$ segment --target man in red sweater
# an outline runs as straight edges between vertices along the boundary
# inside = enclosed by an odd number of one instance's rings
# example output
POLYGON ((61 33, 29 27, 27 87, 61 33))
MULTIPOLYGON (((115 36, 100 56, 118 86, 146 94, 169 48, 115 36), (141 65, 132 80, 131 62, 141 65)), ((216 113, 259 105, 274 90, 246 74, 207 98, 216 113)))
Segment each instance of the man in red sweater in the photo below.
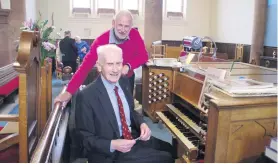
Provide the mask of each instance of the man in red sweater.
POLYGON ((148 54, 144 43, 138 31, 138 30, 132 28, 133 22, 133 17, 131 13, 127 10, 122 10, 117 13, 114 18, 112 22, 112 28, 105 32, 95 39, 91 46, 90 51, 88 52, 79 68, 70 81, 65 92, 59 95, 55 98, 55 102, 68 102, 76 91, 86 78, 91 69, 93 68, 96 63, 97 59, 97 54, 96 50, 99 46, 107 44, 115 44, 121 48, 123 52, 123 63, 122 76, 128 76, 131 86, 132 92, 134 87, 134 80, 135 76, 133 70, 137 68, 142 65, 148 61, 148 54))

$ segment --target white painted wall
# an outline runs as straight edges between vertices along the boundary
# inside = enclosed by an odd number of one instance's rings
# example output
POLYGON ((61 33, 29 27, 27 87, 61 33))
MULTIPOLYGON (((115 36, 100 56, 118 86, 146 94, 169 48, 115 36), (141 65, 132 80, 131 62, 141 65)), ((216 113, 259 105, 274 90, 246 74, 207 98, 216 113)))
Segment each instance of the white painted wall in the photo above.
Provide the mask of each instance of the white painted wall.
POLYGON ((4 9, 11 9, 11 5, 10 0, 0 0, 1 8, 4 9))
MULTIPOLYGON (((162 40, 181 40, 183 36, 189 35, 204 36, 211 36, 214 40, 219 42, 234 43, 251 44, 253 24, 254 0, 187 0, 187 5, 186 20, 164 20, 163 25, 162 40)), ((105 30, 111 28, 111 18, 99 18, 95 16, 92 16, 88 18, 77 18, 71 16, 70 8, 71 0, 37 0, 37 8, 42 13, 42 17, 50 19, 53 11, 55 26, 64 30, 71 30, 73 35, 78 35, 84 38, 95 38, 105 30), (90 35, 88 31, 91 31, 90 35)), ((134 25, 138 27, 143 38, 144 34, 144 22, 142 14, 141 17, 135 19, 134 25)), ((142 4, 144 4, 144 0, 140 0, 142 4)))
MULTIPOLYGON (((70 0, 38 0, 38 8, 41 12, 44 18, 47 16, 50 20, 52 11, 54 13, 55 25, 58 28, 67 29, 71 30, 73 35, 79 35, 83 38, 94 38, 107 29, 111 28, 111 18, 98 18, 94 17, 88 18, 74 18, 70 16, 70 0), (86 35, 88 29, 92 31, 90 36, 86 35)), ((194 35, 203 36, 210 35, 210 13, 211 0, 187 0, 187 8, 186 19, 185 21, 181 20, 165 20, 163 23, 163 32, 162 39, 167 40, 181 40, 183 36, 188 35, 194 35), (197 7, 201 11, 195 12, 197 7), (201 16, 203 19, 201 22, 199 19, 201 16)), ((141 17, 137 18, 134 23, 139 29, 142 36, 144 36, 144 22, 142 14, 141 17)))
POLYGON ((31 19, 34 20, 36 19, 36 10, 35 10, 37 5, 36 4, 36 0, 25 0, 26 14, 26 19, 29 20, 31 19))
POLYGON ((254 13, 254 7, 255 3, 254 0, 211 0, 214 4, 212 8, 211 21, 211 35, 217 42, 232 43, 251 44, 252 36, 253 25, 254 13))

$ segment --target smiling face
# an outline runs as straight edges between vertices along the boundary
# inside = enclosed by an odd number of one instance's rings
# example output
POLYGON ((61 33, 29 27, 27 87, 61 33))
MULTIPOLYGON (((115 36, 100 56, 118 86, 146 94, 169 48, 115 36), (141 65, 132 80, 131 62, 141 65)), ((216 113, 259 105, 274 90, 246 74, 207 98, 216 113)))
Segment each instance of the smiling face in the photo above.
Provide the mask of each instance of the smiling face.
POLYGON ((100 47, 102 51, 98 52, 99 58, 97 64, 97 65, 99 71, 106 80, 111 83, 117 83, 121 76, 122 69, 123 67, 122 65, 123 61, 122 54, 122 50, 118 47, 115 45, 108 45, 100 47))
POLYGON ((120 39, 125 39, 127 38, 132 27, 132 20, 131 16, 127 15, 122 15, 118 16, 115 20, 114 19, 112 23, 116 37, 118 37, 120 39))

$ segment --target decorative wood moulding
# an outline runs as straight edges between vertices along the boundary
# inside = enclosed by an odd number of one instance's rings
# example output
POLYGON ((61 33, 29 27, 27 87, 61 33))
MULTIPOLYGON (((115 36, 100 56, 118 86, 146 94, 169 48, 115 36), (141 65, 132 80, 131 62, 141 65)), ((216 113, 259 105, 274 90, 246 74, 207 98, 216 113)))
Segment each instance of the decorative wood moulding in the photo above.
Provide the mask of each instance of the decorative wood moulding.
POLYGON ((183 13, 181 12, 167 12, 167 17, 179 17, 183 18, 183 13))
POLYGON ((137 10, 128 10, 134 15, 139 15, 139 11, 137 10))
POLYGON ((0 9, 0 24, 7 24, 8 22, 8 17, 10 13, 11 10, 9 9, 0 9))
POLYGON ((115 9, 102 8, 98 8, 97 13, 98 14, 115 14, 115 9))

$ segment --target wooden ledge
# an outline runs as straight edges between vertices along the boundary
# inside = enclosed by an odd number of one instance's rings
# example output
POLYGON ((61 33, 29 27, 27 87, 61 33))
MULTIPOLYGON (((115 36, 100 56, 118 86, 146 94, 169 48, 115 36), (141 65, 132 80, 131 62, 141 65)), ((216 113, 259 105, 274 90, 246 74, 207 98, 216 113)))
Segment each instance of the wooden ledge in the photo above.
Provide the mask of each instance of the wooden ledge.
POLYGON ((9 9, 0 9, 0 16, 4 16, 8 17, 10 13, 11 10, 9 9))

